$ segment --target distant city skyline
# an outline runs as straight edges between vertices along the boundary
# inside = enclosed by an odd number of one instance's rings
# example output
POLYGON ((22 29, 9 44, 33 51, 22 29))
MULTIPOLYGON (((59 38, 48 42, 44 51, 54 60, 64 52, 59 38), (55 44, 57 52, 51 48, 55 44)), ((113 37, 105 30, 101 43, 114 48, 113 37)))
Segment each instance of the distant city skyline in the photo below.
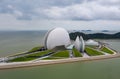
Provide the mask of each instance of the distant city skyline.
POLYGON ((120 0, 60 0, 33 0, 1 0, 0 5, 0 30, 47 30, 56 27, 62 27, 68 30, 118 30, 119 32, 120 28, 120 0))

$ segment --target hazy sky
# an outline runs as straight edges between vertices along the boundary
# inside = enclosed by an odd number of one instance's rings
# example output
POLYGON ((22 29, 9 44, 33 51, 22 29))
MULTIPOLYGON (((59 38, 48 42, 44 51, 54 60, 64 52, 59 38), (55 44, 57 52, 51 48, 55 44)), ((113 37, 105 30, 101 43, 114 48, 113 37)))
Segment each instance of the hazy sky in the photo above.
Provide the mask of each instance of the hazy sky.
POLYGON ((96 30, 105 30, 103 29, 110 30, 120 30, 120 0, 0 0, 0 30, 32 30, 49 29, 55 27, 63 27, 67 29, 72 29, 85 30, 83 29, 89 30, 87 29, 96 30))

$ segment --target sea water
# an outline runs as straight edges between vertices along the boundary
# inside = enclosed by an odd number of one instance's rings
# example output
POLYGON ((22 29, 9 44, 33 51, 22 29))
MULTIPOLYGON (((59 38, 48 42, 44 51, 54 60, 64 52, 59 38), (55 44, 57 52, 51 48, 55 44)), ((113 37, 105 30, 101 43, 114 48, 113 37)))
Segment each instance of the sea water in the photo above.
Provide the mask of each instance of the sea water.
POLYGON ((44 37, 44 36, 47 31, 4 31, 0 32, 0 57, 13 54, 18 53, 19 53, 29 50, 34 47, 39 46, 43 46, 44 41, 43 43, 44 37))

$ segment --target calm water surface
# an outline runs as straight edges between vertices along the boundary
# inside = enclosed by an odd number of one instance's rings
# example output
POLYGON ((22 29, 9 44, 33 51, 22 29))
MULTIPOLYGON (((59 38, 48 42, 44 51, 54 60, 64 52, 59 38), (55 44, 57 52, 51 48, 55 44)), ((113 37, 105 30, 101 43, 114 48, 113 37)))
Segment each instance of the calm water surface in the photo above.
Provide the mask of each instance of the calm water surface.
POLYGON ((43 45, 44 36, 46 32, 47 31, 18 31, 20 32, 16 31, 18 32, 14 31, 15 32, 11 31, 7 31, 9 32, 0 32, 0 57, 12 54, 23 52, 29 50, 34 47, 36 46, 40 46, 43 45))
POLYGON ((120 77, 120 58, 116 58, 112 59, 100 60, 85 62, 81 62, 71 63, 63 64, 51 65, 36 67, 26 68, 16 69, 4 70, 0 70, 0 79, 119 79, 120 77))
MULTIPOLYGON (((120 58, 112 58, 114 59, 98 60, 94 61, 80 62, 70 63, 64 64, 60 64, 52 65, 42 66, 26 68, 15 69, 5 70, 0 70, 0 79, 119 79, 120 77, 120 58)), ((0 32, 0 56, 4 56, 6 55, 13 54, 19 51, 20 52, 25 51, 32 48, 32 47, 42 45, 43 43, 43 39, 45 32, 33 32, 29 31, 31 32, 0 32)), ((111 47, 117 50, 118 51, 120 51, 120 40, 100 40, 109 43, 111 47)))

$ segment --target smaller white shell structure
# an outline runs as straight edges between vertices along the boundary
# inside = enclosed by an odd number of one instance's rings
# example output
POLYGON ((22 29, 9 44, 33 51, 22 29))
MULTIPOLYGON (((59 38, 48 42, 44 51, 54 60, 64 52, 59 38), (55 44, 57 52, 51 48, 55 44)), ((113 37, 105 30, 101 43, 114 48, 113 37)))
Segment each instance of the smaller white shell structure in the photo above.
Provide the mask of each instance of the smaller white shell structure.
POLYGON ((69 33, 63 28, 57 27, 59 28, 55 28, 51 30, 47 33, 45 37, 44 44, 45 48, 50 49, 52 49, 56 47, 57 46, 65 45, 64 46, 66 47, 71 44, 70 37, 69 38, 69 33))
POLYGON ((98 46, 99 44, 99 43, 95 41, 90 39, 91 40, 88 40, 84 43, 87 45, 98 46))
POLYGON ((85 43, 82 36, 80 36, 80 43, 81 41, 80 50, 82 52, 84 52, 85 48, 85 43))
POLYGON ((84 40, 83 39, 81 35, 80 39, 78 35, 74 43, 74 45, 76 49, 82 52, 84 52, 85 46, 84 40))
POLYGON ((75 48, 80 51, 80 40, 78 35, 74 43, 75 48))

